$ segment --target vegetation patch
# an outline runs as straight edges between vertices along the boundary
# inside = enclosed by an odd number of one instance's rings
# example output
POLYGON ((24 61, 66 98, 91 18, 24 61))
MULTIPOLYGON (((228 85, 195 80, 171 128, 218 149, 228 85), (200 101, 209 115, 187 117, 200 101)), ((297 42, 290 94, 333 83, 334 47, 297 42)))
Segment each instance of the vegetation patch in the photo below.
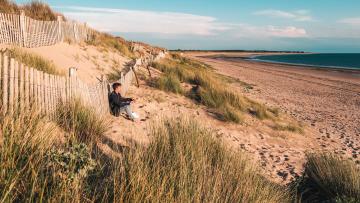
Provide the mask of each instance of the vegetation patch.
POLYGON ((83 105, 83 104, 80 100, 76 100, 71 102, 62 104, 58 106, 56 113, 57 116, 55 120, 56 120, 57 124, 67 131, 72 133, 75 137, 78 142, 92 143, 100 139, 103 134, 105 133, 109 126, 107 119, 100 116, 92 109, 83 105))
POLYGON ((287 123, 281 122, 283 123, 277 122, 276 121, 273 127, 271 127, 275 130, 282 131, 287 131, 294 132, 302 134, 304 133, 304 130, 301 125, 300 125, 293 123, 287 123))
POLYGON ((0 12, 2 13, 19 14, 22 9, 25 13, 25 15, 36 20, 49 21, 53 21, 57 20, 57 16, 62 16, 64 20, 66 20, 64 16, 61 14, 54 11, 46 4, 40 1, 32 1, 23 5, 20 6, 13 2, 14 1, 6 0, 0 0, 0 12))
POLYGON ((9 57, 13 58, 21 63, 22 63, 27 66, 49 74, 58 75, 63 75, 66 74, 58 69, 53 62, 46 59, 41 56, 35 54, 19 48, 13 48, 8 50, 9 57))
POLYGON ((167 75, 158 79, 155 84, 156 87, 162 90, 179 94, 183 93, 183 90, 181 86, 179 78, 175 75, 174 74, 170 74, 168 75, 167 75))
POLYGON ((305 166, 304 174, 293 185, 297 190, 298 194, 298 198, 305 202, 325 202, 354 203, 360 201, 360 170, 353 161, 343 159, 334 155, 326 153, 322 153, 320 154, 308 154, 307 157, 308 160, 305 166))
POLYGON ((159 62, 153 64, 153 66, 164 73, 157 81, 157 87, 163 90, 179 93, 183 92, 186 95, 200 103, 212 109, 211 111, 215 113, 219 119, 226 121, 230 121, 238 123, 243 122, 243 113, 249 113, 260 119, 273 119, 279 116, 278 115, 265 106, 241 95, 234 91, 229 90, 229 87, 224 79, 213 72, 211 67, 202 63, 182 57, 177 54, 172 54, 171 58, 165 59, 159 62), (189 92, 180 91, 177 87, 181 87, 178 81, 193 84, 193 89, 189 92))
MULTIPOLYGON (((260 170, 241 152, 236 152, 225 147, 214 135, 210 129, 206 129, 198 125, 194 120, 181 118, 163 120, 152 125, 150 133, 151 141, 147 146, 135 146, 131 149, 122 151, 121 159, 107 156, 96 147, 97 139, 84 142, 76 136, 65 136, 59 141, 59 135, 55 125, 46 118, 33 111, 23 112, 16 116, 10 115, 0 115, 0 202, 148 202, 283 202, 357 202, 360 196, 360 172, 353 162, 341 159, 328 154, 309 154, 304 175, 289 187, 276 184, 263 177, 260 170)), ((67 113, 58 114, 60 121, 71 120, 59 124, 70 134, 85 132, 89 133, 89 127, 76 127, 76 123, 83 125, 105 126, 98 117, 96 122, 88 117, 98 116, 89 113, 78 113, 88 111, 78 103, 76 107, 69 107, 79 116, 71 116, 67 113), (93 116, 82 116, 85 114, 90 114, 93 116)), ((92 128, 96 135, 103 131, 92 128)))
POLYGON ((89 45, 97 46, 99 47, 110 48, 111 50, 115 50, 121 53, 121 54, 130 58, 135 58, 134 54, 131 50, 129 42, 121 38, 112 36, 112 35, 106 33, 94 32, 90 38, 85 42, 89 45))
POLYGON ((147 148, 137 148, 127 153, 124 157, 124 172, 122 175, 124 181, 120 182, 120 201, 125 202, 215 202, 219 201, 232 202, 286 202, 290 201, 290 196, 287 189, 268 181, 260 175, 258 169, 243 155, 227 149, 219 141, 215 139, 211 132, 201 127, 192 120, 180 119, 167 119, 153 126, 151 136, 153 139, 147 148))

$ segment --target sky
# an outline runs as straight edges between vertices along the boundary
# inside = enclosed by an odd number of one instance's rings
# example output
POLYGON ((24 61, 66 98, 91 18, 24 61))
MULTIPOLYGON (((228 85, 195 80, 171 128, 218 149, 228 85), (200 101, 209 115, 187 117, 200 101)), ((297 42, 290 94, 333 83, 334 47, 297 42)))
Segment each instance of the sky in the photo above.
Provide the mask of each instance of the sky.
MULTIPOLYGON (((141 41, 170 49, 201 49, 222 50, 226 49, 257 50, 282 50, 341 53, 360 53, 360 0, 239 0, 151 0, 44 0, 57 11, 64 13, 66 17, 81 22, 85 22, 93 28, 121 36, 129 40, 141 41)), ((28 1, 22 0, 17 0, 16 3, 23 3, 28 1)))

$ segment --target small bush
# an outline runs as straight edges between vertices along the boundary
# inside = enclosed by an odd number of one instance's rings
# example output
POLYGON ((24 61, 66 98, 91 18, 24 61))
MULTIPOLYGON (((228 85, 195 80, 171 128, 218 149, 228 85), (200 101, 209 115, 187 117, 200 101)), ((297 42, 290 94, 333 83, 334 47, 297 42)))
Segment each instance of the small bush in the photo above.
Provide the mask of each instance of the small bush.
POLYGON ((260 175, 256 167, 242 154, 236 153, 227 149, 213 137, 210 131, 202 128, 192 120, 180 119, 177 120, 167 119, 154 126, 151 135, 153 139, 147 148, 137 148, 125 154, 124 159, 124 172, 121 176, 123 181, 119 183, 119 194, 121 202, 240 202, 289 202, 290 197, 288 191, 284 188, 268 181, 260 175))
POLYGON ((68 132, 72 132, 77 140, 81 142, 90 143, 94 143, 101 138, 107 130, 109 124, 107 120, 101 116, 100 116, 93 110, 89 108, 84 106, 79 100, 76 100, 71 102, 60 105, 57 109, 57 113, 56 122, 63 128, 68 132))
POLYGON ((95 160, 91 158, 90 150, 85 144, 81 143, 80 144, 74 143, 69 143, 69 145, 63 148, 55 147, 48 151, 46 155, 47 163, 46 165, 48 173, 55 177, 57 179, 61 179, 61 181, 70 182, 68 183, 75 182, 80 182, 84 178, 88 176, 91 171, 95 168, 96 164, 95 160))
POLYGON ((307 157, 308 160, 306 164, 303 176, 293 184, 294 184, 298 192, 298 198, 305 202, 358 202, 360 199, 360 170, 353 161, 348 160, 344 160, 334 155, 326 153, 322 153, 320 154, 308 154, 307 157))
POLYGON ((31 53, 19 48, 13 48, 8 51, 10 57, 11 57, 22 63, 27 66, 49 74, 60 75, 64 75, 64 72, 61 72, 54 64, 54 63, 38 55, 31 53))

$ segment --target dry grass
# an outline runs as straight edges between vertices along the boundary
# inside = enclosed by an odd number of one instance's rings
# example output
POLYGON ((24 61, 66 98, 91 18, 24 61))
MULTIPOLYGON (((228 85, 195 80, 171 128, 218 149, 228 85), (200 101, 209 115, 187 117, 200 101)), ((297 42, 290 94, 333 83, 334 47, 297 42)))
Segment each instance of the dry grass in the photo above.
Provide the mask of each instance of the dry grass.
MULTIPOLYGON (((27 113, 15 118, 11 116, 3 116, 0 123, 2 140, 0 150, 0 202, 81 202, 85 201, 106 202, 138 201, 159 202, 216 202, 220 201, 229 202, 290 202, 290 196, 286 189, 268 181, 260 175, 258 169, 242 155, 226 149, 221 143, 213 138, 211 132, 202 128, 194 122, 189 120, 167 120, 153 126, 151 135, 153 139, 148 147, 139 146, 129 151, 125 151, 122 159, 111 159, 92 149, 94 143, 81 143, 81 140, 67 135, 62 143, 57 141, 59 135, 53 130, 55 126, 45 118, 35 113, 27 113)), ((57 115, 63 119, 75 120, 68 122, 91 127, 92 131, 97 135, 103 131, 101 126, 99 131, 95 129, 94 119, 84 115, 85 107, 78 107, 84 110, 72 110, 77 116, 57 115)), ((89 133, 89 127, 70 127, 61 123, 64 128, 72 134, 81 133, 89 133)))
POLYGON ((184 92, 181 86, 180 81, 176 75, 172 74, 168 74, 170 75, 167 75, 158 79, 155 84, 156 87, 162 90, 175 93, 178 94, 180 94, 184 92))
POLYGON ((182 57, 174 53, 170 59, 165 59, 152 65, 164 73, 157 81, 157 87, 163 90, 170 91, 177 93, 185 92, 181 89, 179 82, 183 82, 192 84, 193 88, 191 92, 186 93, 186 95, 194 99, 198 102, 212 109, 212 110, 219 119, 239 123, 243 122, 243 113, 249 113, 260 119, 275 119, 278 115, 274 113, 267 107, 243 96, 236 92, 230 90, 225 80, 214 73, 210 67, 199 62, 182 57))
POLYGON ((3 13, 20 14, 20 11, 24 9, 26 16, 30 17, 37 20, 49 21, 53 21, 57 20, 57 16, 62 16, 64 20, 65 20, 64 16, 54 11, 45 3, 41 1, 33 1, 20 6, 13 2, 8 0, 0 0, 0 12, 3 13))
POLYGON ((136 148, 125 155, 123 181, 119 183, 120 197, 119 201, 126 202, 245 202, 290 202, 290 197, 286 189, 268 181, 260 175, 258 169, 242 154, 236 153, 225 148, 219 141, 215 140, 211 132, 201 127, 192 120, 180 119, 175 120, 171 119, 167 119, 153 126, 151 136, 153 139, 147 148, 136 148))
POLYGON ((53 62, 46 59, 41 56, 32 53, 20 48, 12 48, 8 51, 9 57, 13 58, 27 66, 49 74, 59 75, 63 75, 66 74, 57 67, 55 65, 53 62))
POLYGON ((63 128, 64 130, 73 134, 78 142, 93 143, 99 140, 109 127, 109 122, 105 117, 97 115, 97 113, 92 109, 83 105, 79 100, 75 100, 75 101, 59 105, 57 109, 56 114, 57 115, 56 120, 57 124, 63 128))
POLYGON ((11 202, 25 200, 30 201, 34 199, 35 195, 39 198, 43 198, 44 195, 40 189, 45 189, 46 182, 43 178, 44 174, 45 164, 43 160, 46 155, 46 152, 54 146, 56 135, 54 132, 54 126, 47 122, 39 115, 32 111, 31 113, 23 114, 17 118, 10 115, 5 116, 1 116, 0 128, 3 141, 0 147, 0 202, 11 202))
POLYGON ((291 195, 292 189, 272 183, 263 177, 260 171, 246 155, 226 148, 212 133, 211 129, 205 129, 192 120, 180 118, 163 120, 152 125, 150 134, 151 140, 148 146, 135 146, 128 150, 123 150, 122 159, 108 157, 95 148, 97 139, 104 131, 106 123, 90 110, 79 103, 74 102, 74 106, 60 107, 57 122, 69 133, 60 135, 54 123, 33 111, 21 113, 17 116, 10 115, 0 116, 0 202, 7 202, 271 202, 317 202, 321 201, 332 202, 356 202, 360 197, 360 172, 353 162, 342 160, 333 156, 323 154, 317 155, 309 155, 304 176, 293 185, 299 194, 296 200, 291 195), (94 137, 82 144, 89 136, 94 137), (59 136, 64 137, 60 143, 59 136))
POLYGON ((301 125, 300 125, 296 123, 287 123, 275 122, 274 126, 271 127, 275 130, 282 131, 287 131, 303 134, 304 132, 304 130, 301 125))
POLYGON ((307 159, 308 159, 303 176, 294 184, 298 192, 298 199, 304 202, 344 202, 354 203, 360 201, 360 170, 358 166, 356 166, 354 162, 350 160, 345 160, 332 154, 324 153, 319 154, 308 154, 307 159))
MULTIPOLYGON (((85 144, 80 142, 79 135, 90 134, 94 136, 102 130, 99 119, 87 115, 84 111, 85 107, 78 107, 84 110, 75 110, 71 113, 79 115, 73 117, 62 114, 58 114, 60 120, 71 119, 75 121, 66 120, 72 124, 73 130, 64 136, 64 134, 59 134, 59 131, 55 124, 46 118, 36 113, 37 111, 22 112, 17 116, 10 115, 0 116, 0 136, 2 141, 0 144, 0 202, 81 202, 93 198, 93 194, 88 192, 89 186, 84 184, 97 165, 91 154, 93 144, 89 143, 85 144), (94 123, 94 119, 99 120, 94 123)), ((97 188, 102 187, 98 185, 93 186, 97 188)), ((68 126, 63 126, 68 130, 68 126)))
POLYGON ((130 58, 134 58, 135 57, 133 52, 130 49, 130 44, 126 41, 106 33, 103 33, 95 32, 87 42, 88 45, 91 45, 105 48, 109 48, 112 50, 118 51, 121 54, 130 58))

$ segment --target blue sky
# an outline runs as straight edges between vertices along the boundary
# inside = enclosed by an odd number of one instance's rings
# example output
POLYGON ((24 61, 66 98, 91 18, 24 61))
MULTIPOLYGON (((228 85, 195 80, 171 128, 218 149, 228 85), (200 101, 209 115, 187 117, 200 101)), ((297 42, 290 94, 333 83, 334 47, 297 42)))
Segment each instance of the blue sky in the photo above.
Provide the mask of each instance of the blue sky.
MULTIPOLYGON (((46 2, 57 10, 64 13, 68 18, 87 23, 94 28, 122 36, 129 40, 142 41, 171 49, 254 49, 277 50, 299 50, 319 52, 360 52, 360 0, 254 0, 250 1, 230 0, 215 1, 209 0, 198 0, 194 1, 186 0, 100 0, 50 0, 46 2)), ((27 1, 18 0, 19 4, 27 1)))

